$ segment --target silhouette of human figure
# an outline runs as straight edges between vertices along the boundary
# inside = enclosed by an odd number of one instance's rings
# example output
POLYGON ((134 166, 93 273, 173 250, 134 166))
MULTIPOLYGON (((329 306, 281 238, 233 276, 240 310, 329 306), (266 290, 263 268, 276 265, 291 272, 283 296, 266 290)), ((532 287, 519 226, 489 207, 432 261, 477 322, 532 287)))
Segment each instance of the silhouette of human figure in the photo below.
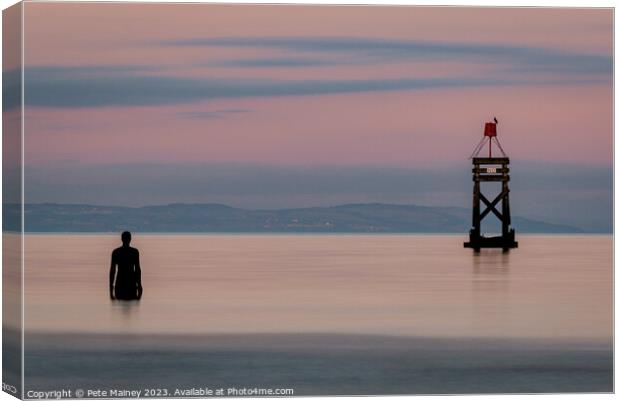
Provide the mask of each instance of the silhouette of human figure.
POLYGON ((121 234, 122 246, 112 251, 109 281, 110 298, 113 300, 138 300, 142 297, 141 272, 139 258, 139 251, 135 248, 129 246, 131 239, 131 233, 126 231, 121 234))

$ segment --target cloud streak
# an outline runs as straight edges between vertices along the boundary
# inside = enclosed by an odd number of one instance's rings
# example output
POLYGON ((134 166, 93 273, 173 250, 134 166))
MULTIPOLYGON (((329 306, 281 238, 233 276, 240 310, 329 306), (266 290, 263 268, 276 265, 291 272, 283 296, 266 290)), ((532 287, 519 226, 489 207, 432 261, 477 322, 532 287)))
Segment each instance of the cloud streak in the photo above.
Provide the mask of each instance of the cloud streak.
POLYGON ((176 115, 183 118, 196 120, 209 119, 220 119, 231 115, 242 114, 250 112, 250 110, 244 109, 220 109, 222 110, 202 111, 194 111, 182 112, 176 113, 176 115))
MULTIPOLYGON (((206 100, 239 98, 301 96, 398 91, 429 90, 452 88, 491 87, 520 85, 565 84, 587 84, 605 82, 597 78, 576 80, 559 79, 542 81, 529 79, 476 78, 468 77, 369 79, 350 80, 344 79, 322 80, 271 80, 243 79, 235 80, 206 77, 182 77, 146 75, 124 72, 102 72, 98 67, 90 74, 87 67, 76 71, 75 67, 69 67, 65 70, 59 66, 49 68, 40 66, 25 68, 25 102, 26 106, 68 108, 76 108, 118 106, 150 106, 182 104, 206 100)), ((17 93, 20 80, 15 78, 21 73, 18 69, 2 73, 6 83, 3 89, 4 93, 17 93)), ((5 96, 4 110, 19 106, 17 99, 10 96, 5 96)))
POLYGON ((164 46, 182 46, 199 47, 208 46, 238 48, 257 48, 274 49, 302 53, 313 53, 346 54, 369 58, 374 61, 405 60, 438 61, 446 62, 464 60, 487 63, 512 65, 515 69, 523 69, 538 72, 552 72, 611 75, 613 68, 613 59, 612 55, 588 54, 527 46, 429 41, 416 41, 362 38, 332 37, 311 38, 295 37, 219 37, 215 38, 195 38, 165 41, 158 43, 164 46))
POLYGON ((278 57, 274 58, 255 58, 233 59, 218 61, 209 64, 209 66, 220 67, 256 68, 297 68, 323 66, 329 66, 347 64, 343 61, 327 60, 315 58, 307 58, 278 57))

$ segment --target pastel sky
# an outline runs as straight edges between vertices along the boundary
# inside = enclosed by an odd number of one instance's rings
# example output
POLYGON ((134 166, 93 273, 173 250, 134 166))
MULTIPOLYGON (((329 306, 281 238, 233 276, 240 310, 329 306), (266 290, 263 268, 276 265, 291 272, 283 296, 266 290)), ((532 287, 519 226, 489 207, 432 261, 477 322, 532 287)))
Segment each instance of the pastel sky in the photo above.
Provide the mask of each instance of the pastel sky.
POLYGON ((290 207, 373 201, 470 207, 469 155, 481 137, 483 124, 497 115, 500 141, 513 161, 513 209, 522 215, 589 228, 611 226, 613 113, 612 9, 474 8, 383 6, 222 5, 211 4, 25 3, 25 52, 27 201, 139 205, 178 202, 220 202, 243 207, 290 207), (584 200, 595 206, 592 216, 584 216, 584 200))

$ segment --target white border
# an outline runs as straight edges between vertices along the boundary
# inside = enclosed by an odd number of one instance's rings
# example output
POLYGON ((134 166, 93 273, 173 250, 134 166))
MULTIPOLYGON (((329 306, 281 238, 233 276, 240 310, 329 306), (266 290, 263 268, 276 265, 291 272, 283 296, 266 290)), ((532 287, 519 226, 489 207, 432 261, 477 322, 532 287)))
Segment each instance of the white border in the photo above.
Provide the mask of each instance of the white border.
MULTIPOLYGON (((335 4, 346 5, 409 5, 432 6, 509 7, 574 7, 591 8, 595 7, 614 8, 614 61, 616 47, 615 14, 616 1, 602 0, 579 1, 571 0, 542 0, 538 1, 526 0, 519 1, 511 0, 478 0, 474 2, 465 0, 449 0, 449 3, 429 0, 374 0, 370 1, 350 0, 317 0, 311 1, 307 0, 271 1, 245 0, 234 3, 255 4, 308 4, 331 5, 335 4)), ((616 399, 614 394, 555 394, 553 395, 486 395, 464 396, 398 396, 399 399, 422 401, 443 399, 474 400, 493 399, 497 398, 508 401, 526 400, 535 398, 542 401, 577 400, 585 399, 594 401, 616 399)), ((22 164, 21 168, 22 230, 23 235, 24 223, 24 147, 25 118, 24 99, 24 72, 25 52, 24 48, 25 38, 25 6, 22 5, 22 78, 21 152, 22 164)), ((25 264, 24 257, 25 242, 22 234, 22 267, 22 326, 24 322, 24 268, 25 264)), ((315 400, 331 400, 352 401, 360 397, 296 397, 293 399, 304 398, 315 400)), ((169 0, 164 3, 232 3, 225 0, 211 0, 207 2, 169 0)), ((615 100, 616 96, 615 78, 618 68, 614 62, 614 120, 613 125, 615 134, 615 117, 618 111, 615 100)), ((615 188, 618 188, 618 177, 615 173, 616 166, 614 157, 614 211, 620 202, 615 195, 615 188)), ((618 339, 619 334, 616 328, 615 310, 616 300, 614 291, 614 345, 618 339)), ((17 2, 10 0, 0 0, 0 4, 3 10, 17 2)), ((618 381, 619 373, 615 363, 616 359, 614 354, 614 389, 618 381)), ((4 392, 0 392, 0 401, 16 400, 4 392)), ((614 235, 614 258, 620 242, 614 235)), ((377 400, 394 400, 394 396, 377 396, 377 400)), ((150 0, 138 0, 132 2, 159 3, 163 2, 150 0)), ((616 288, 619 280, 615 272, 614 262, 614 289, 616 288)), ((618 153, 618 145, 614 136, 614 156, 618 153)), ((619 217, 614 213, 614 228, 618 226, 619 217)), ((22 378, 24 371, 24 354, 22 346, 22 378)), ((119 0, 109 0, 105 2, 126 2, 119 0)), ((244 398, 248 400, 256 400, 261 398, 244 398)), ((22 345, 24 341, 24 333, 22 329, 22 345)), ((22 379, 22 395, 24 390, 24 383, 22 379)), ((39 2, 27 0, 25 2, 39 2)), ((63 2, 77 2, 68 0, 63 2)), ((0 224, 2 219, 0 214, 0 224)))

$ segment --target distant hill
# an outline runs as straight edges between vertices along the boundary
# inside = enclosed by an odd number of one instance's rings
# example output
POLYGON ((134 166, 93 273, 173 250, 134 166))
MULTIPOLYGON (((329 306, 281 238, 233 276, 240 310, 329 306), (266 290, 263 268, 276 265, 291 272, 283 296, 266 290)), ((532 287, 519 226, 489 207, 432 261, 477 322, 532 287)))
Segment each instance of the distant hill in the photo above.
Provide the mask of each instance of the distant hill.
MULTIPOLYGON (((337 206, 271 210, 247 210, 219 204, 172 204, 159 206, 125 207, 61 204, 29 204, 25 206, 25 223, 27 232, 118 232, 124 230, 143 232, 182 232, 191 233, 208 232, 231 233, 395 233, 467 233, 471 223, 471 211, 465 208, 416 206, 372 203, 368 204, 349 204, 337 206)), ((554 224, 513 216, 513 225, 518 232, 539 233, 577 233, 582 231, 578 228, 554 224)), ((3 208, 4 230, 17 231, 19 226, 19 204, 5 204, 3 208)))

